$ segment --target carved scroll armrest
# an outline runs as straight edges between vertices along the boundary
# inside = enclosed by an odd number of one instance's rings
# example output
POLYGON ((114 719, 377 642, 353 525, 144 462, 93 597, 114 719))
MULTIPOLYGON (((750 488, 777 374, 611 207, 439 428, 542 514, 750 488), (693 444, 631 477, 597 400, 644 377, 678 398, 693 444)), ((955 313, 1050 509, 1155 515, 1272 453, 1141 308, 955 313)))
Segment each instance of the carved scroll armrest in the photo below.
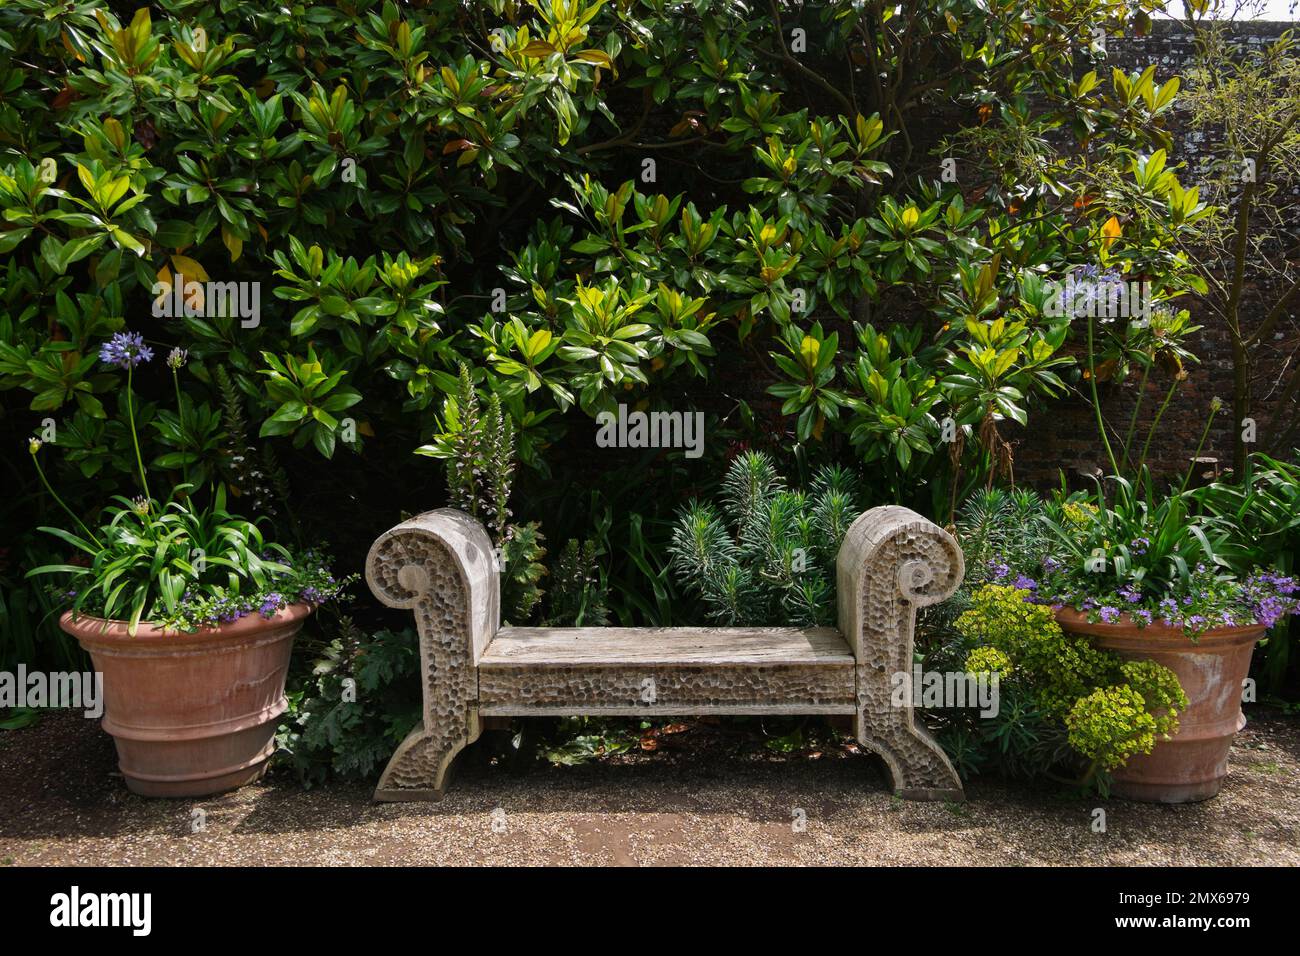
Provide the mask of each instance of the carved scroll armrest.
POLYGON ((954 538, 931 521, 900 505, 873 508, 859 516, 847 531, 837 558, 838 613, 840 628, 860 663, 879 663, 880 652, 906 644, 905 661, 910 669, 915 611, 920 607, 939 603, 954 593, 964 577, 964 557, 954 538))
POLYGON ((500 595, 496 562, 490 538, 481 524, 459 510, 444 508, 412 517, 383 534, 372 545, 366 563, 366 580, 374 594, 389 607, 415 609, 422 639, 427 625, 446 644, 453 632, 465 639, 475 665, 500 625, 500 595))

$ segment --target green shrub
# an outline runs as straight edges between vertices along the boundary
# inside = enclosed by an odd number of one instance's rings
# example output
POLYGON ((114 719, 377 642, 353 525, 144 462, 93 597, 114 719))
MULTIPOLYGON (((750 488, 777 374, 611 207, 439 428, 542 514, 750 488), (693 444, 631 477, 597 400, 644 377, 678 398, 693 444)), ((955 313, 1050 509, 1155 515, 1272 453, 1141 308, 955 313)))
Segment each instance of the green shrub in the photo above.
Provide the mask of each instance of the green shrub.
POLYGON ((1029 592, 995 584, 980 587, 970 595, 970 607, 957 619, 955 628, 968 649, 962 659, 964 670, 973 673, 997 673, 1002 700, 996 717, 963 719, 953 711, 942 738, 961 768, 968 773, 992 763, 1013 774, 1032 776, 1071 772, 1084 784, 1106 787, 1105 772, 1123 765, 1134 754, 1149 753, 1157 742, 1178 732, 1178 714, 1189 702, 1172 670, 1152 661, 1122 662, 1115 654, 1095 648, 1088 639, 1063 633, 1049 606, 1029 603, 1029 592))
POLYGON ((957 631, 970 643, 977 646, 987 645, 1002 651, 1012 663, 1020 678, 1032 687, 1044 712, 1053 717, 1063 717, 1090 687, 1109 682, 1118 673, 1118 661, 1109 653, 1098 650, 1085 638, 1065 634, 1056 622, 1051 607, 1029 603, 1027 592, 1004 586, 986 585, 971 595, 972 606, 956 622, 957 631))
POLYGON ((290 705, 277 734, 277 762, 289 766, 308 787, 331 778, 372 782, 398 746, 421 719, 418 640, 414 630, 380 631, 368 636, 344 618, 337 636, 317 650, 310 672, 291 683, 286 695, 290 705))
MULTIPOLYGON (((1176 86, 1148 72, 1106 79, 1080 66, 1072 31, 1126 18, 1130 4, 1092 0, 1063 11, 1051 3, 916 5, 901 12, 906 29, 883 28, 884 11, 841 0, 776 8, 824 37, 824 63, 773 57, 771 17, 722 0, 677 7, 656 2, 374 2, 303 9, 232 0, 211 6, 169 0, 132 10, 94 0, 56 11, 34 0, 14 0, 0 9, 0 196, 6 264, 0 299, 0 388, 86 437, 113 417, 103 400, 120 381, 95 365, 95 346, 176 280, 265 282, 261 321, 252 326, 217 308, 148 325, 147 337, 191 352, 190 420, 160 429, 150 458, 183 451, 191 466, 218 469, 222 451, 212 432, 221 368, 247 401, 251 429, 278 449, 335 459, 377 443, 401 455, 438 430, 438 408, 467 360, 517 425, 522 461, 541 468, 573 405, 591 415, 629 397, 661 402, 667 384, 706 378, 724 350, 751 344, 776 364, 775 394, 798 442, 827 441, 837 431, 880 472, 881 497, 943 501, 949 457, 977 480, 1009 463, 998 423, 1025 420, 1032 402, 1061 393, 1067 323, 1045 315, 1041 275, 1095 262, 1155 277, 1160 296, 1186 287, 1174 238, 1197 214, 1169 168, 1133 157, 1159 153, 1176 86), (963 164, 962 183, 912 180, 914 129, 932 120, 929 91, 972 103, 1003 102, 942 147, 963 164), (888 299, 936 319, 936 336, 911 321, 878 331, 862 318, 888 299), (863 35, 873 38, 871 81, 843 83, 842 64, 857 64, 863 35), (1075 164, 1073 143, 1054 151, 1044 133, 1073 128, 1090 149, 1087 168, 1075 164), (952 417, 961 439, 941 448, 943 418, 952 417), (860 320, 845 341, 824 320, 860 320), (1077 202, 1105 182, 1107 203, 1077 202), (621 171, 659 163, 635 184, 621 171), (663 180, 688 191, 645 189, 663 180)), ((116 442, 83 441, 81 467, 100 471, 115 462, 116 442)))
POLYGON ((1111 686, 1096 689, 1076 702, 1065 719, 1070 744, 1077 752, 1108 770, 1124 765, 1133 754, 1149 753, 1155 745, 1155 720, 1147 710, 1144 698, 1129 686, 1111 686))

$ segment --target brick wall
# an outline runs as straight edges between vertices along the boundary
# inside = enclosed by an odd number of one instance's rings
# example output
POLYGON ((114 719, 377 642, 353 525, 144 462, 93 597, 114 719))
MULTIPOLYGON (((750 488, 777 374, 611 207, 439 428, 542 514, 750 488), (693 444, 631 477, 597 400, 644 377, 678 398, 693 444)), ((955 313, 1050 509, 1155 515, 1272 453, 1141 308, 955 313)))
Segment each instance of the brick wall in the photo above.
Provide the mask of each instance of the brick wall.
MULTIPOLYGON (((1188 467, 1205 424, 1211 399, 1218 395, 1228 404, 1216 419, 1201 456, 1215 459, 1195 469, 1198 476, 1231 466, 1233 427, 1231 416, 1232 368, 1229 336, 1203 303, 1192 303, 1191 311, 1196 323, 1206 327, 1191 339, 1190 348, 1200 358, 1164 415, 1151 448, 1150 463, 1156 474, 1176 475, 1188 467)), ((1017 478, 1040 486, 1056 484, 1059 469, 1065 469, 1073 484, 1079 484, 1078 472, 1107 467, 1090 404, 1081 397, 1071 397, 1030 418, 1030 427, 1015 434, 1017 478)), ((1181 73, 1193 54, 1193 43, 1179 23, 1160 20, 1150 36, 1109 39, 1107 62, 1131 73, 1155 62, 1159 81, 1181 73)), ((1300 348, 1300 310, 1298 306, 1283 318, 1270 340, 1261 344, 1254 390, 1260 413, 1271 413, 1282 370, 1295 361, 1300 348)), ((1176 115, 1170 124, 1174 145, 1169 162, 1185 162, 1189 168, 1178 173, 1184 186, 1196 184, 1197 172, 1205 166, 1207 141, 1204 133, 1186 130, 1184 118, 1176 115)), ((1138 396, 1138 375, 1134 374, 1124 383, 1099 385, 1106 421, 1122 432, 1127 426, 1138 396)), ((1272 41, 1294 24, 1267 22, 1235 25, 1233 32, 1243 51, 1272 41)), ((1168 376, 1152 374, 1137 430, 1144 436, 1170 382, 1168 376)), ((1249 290, 1253 311, 1262 312, 1275 300, 1276 290, 1266 287, 1249 290)))

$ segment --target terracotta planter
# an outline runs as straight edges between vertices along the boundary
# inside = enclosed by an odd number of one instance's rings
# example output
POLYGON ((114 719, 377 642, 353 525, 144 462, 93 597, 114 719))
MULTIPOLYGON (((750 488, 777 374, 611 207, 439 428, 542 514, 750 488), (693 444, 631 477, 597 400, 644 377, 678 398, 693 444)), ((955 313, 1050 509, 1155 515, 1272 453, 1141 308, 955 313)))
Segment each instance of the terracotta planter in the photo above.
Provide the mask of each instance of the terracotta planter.
POLYGON ((59 623, 91 656, 95 670, 103 674, 105 709, 101 727, 115 738, 120 767, 130 790, 143 796, 184 797, 208 795, 242 786, 260 777, 272 752, 278 717, 287 709, 284 688, 293 640, 312 608, 296 603, 268 619, 255 614, 232 623, 187 634, 142 623, 133 637, 127 633, 127 623, 65 613, 59 623))
POLYGON ((1151 659, 1175 672, 1188 699, 1189 707, 1179 715, 1180 730, 1171 740, 1158 742, 1149 755, 1135 755, 1113 773, 1115 795, 1146 802, 1182 803, 1209 799, 1218 793, 1227 774, 1228 754, 1234 734, 1247 723, 1240 707, 1243 680, 1247 677, 1253 649, 1266 630, 1262 625, 1215 629, 1202 634, 1195 643, 1179 629, 1155 625, 1140 629, 1125 617, 1119 622, 1090 624, 1084 614, 1071 609, 1060 609, 1055 615, 1063 630, 1090 637, 1096 645, 1131 660, 1151 659))

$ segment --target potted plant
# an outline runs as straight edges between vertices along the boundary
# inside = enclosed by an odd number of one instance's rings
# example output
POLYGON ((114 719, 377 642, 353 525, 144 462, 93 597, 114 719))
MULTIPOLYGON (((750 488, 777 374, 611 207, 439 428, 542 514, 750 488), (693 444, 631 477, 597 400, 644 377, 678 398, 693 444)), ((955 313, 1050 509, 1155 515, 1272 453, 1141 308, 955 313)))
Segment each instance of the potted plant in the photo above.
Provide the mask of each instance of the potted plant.
POLYGON ((1296 580, 1262 567, 1243 576, 1233 573, 1219 553, 1228 542, 1226 530, 1212 518, 1197 518, 1190 510, 1186 484, 1157 500, 1149 473, 1143 468, 1135 484, 1115 476, 1113 501, 1099 491, 1091 500, 1068 500, 1048 524, 1058 547, 1045 559, 1033 589, 1038 602, 1050 603, 1063 630, 1090 638, 1094 644, 1131 660, 1154 660, 1175 672, 1190 704, 1179 716, 1179 730, 1147 754, 1136 754, 1113 772, 1115 794, 1133 799, 1175 803, 1207 799, 1217 794, 1227 773, 1227 756, 1234 735, 1246 723, 1239 706, 1253 648, 1269 627, 1298 609, 1296 580))
MULTIPOLYGON (((62 501, 40 465, 41 442, 32 438, 29 448, 42 482, 76 528, 42 528, 84 554, 83 562, 37 567, 29 575, 60 575, 59 593, 71 605, 59 623, 90 654, 95 670, 103 675, 105 709, 102 727, 113 736, 128 789, 145 796, 196 797, 238 787, 260 777, 273 750, 278 716, 287 709, 284 687, 293 639, 314 607, 338 594, 347 582, 335 580, 315 552, 296 554, 264 540, 257 524, 227 512, 225 487, 218 486, 204 507, 196 503, 189 483, 178 484, 165 504, 152 497, 139 447, 131 388, 133 368, 154 356, 139 334, 117 333, 101 352, 102 361, 127 370, 125 405, 142 495, 132 500, 116 495, 92 529, 62 501)), ((174 376, 186 360, 183 352, 175 348, 166 360, 174 376)))

